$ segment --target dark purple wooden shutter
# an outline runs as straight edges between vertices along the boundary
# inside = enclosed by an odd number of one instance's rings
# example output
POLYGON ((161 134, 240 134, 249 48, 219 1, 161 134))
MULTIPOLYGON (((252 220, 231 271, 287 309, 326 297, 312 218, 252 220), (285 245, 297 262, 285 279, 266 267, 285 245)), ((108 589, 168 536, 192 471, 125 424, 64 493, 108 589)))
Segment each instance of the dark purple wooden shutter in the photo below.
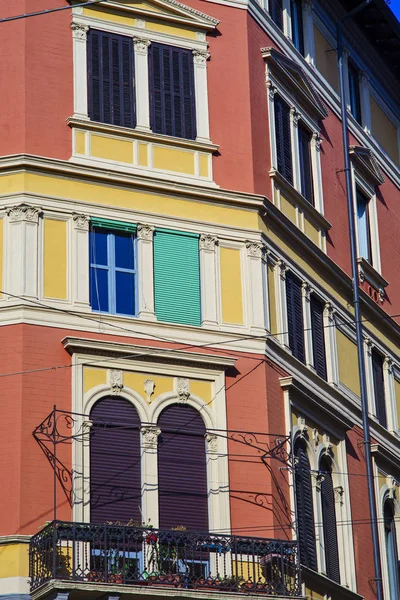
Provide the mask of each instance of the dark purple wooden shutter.
POLYGON ((278 27, 282 30, 283 30, 283 0, 269 0, 269 12, 272 19, 278 27))
POLYGON ((91 410, 90 418, 93 423, 90 436, 90 501, 91 523, 104 523, 108 521, 126 523, 131 520, 141 523, 140 507, 141 503, 141 485, 140 420, 137 412, 130 402, 124 399, 113 397, 105 397, 97 402, 91 410))
POLYGON ((290 108, 286 102, 278 95, 275 95, 274 103, 275 123, 275 131, 277 158, 277 168, 284 178, 292 184, 293 182, 292 159, 291 139, 290 120, 290 108))
POLYGON ((290 272, 286 272, 286 290, 287 310, 288 328, 289 346, 294 356, 300 361, 305 362, 304 326, 302 300, 302 286, 301 281, 290 272))
POLYGON ((326 356, 324 332, 323 314, 324 308, 323 303, 316 298, 313 293, 310 300, 311 322, 313 346, 313 352, 314 366, 319 376, 325 379, 327 378, 326 363, 326 356))
POLYGON ((387 419, 386 406, 384 382, 383 367, 383 361, 381 355, 373 350, 372 353, 372 364, 374 388, 376 415, 378 420, 381 425, 387 428, 387 419))
POLYGON ((208 506, 207 483, 205 437, 205 428, 201 415, 192 407, 181 405, 172 405, 161 413, 158 424, 161 429, 161 433, 158 439, 158 471, 159 493, 159 525, 161 529, 168 529, 181 525, 192 531, 208 531, 208 506))
POLYGON ((153 132, 182 138, 195 139, 196 135, 196 121, 193 58, 191 50, 177 48, 152 42, 149 53, 149 82, 151 127, 153 132))
POLYGON ((135 127, 134 92, 134 67, 132 38, 90 29, 88 35, 88 106, 89 116, 92 120, 127 127, 135 127))
POLYGON ((321 502, 325 553, 326 573, 329 578, 339 583, 340 581, 339 555, 338 551, 337 528, 335 508, 335 496, 332 477, 332 470, 330 458, 324 457, 320 460, 321 484, 321 502))
POLYGON ((301 564, 315 570, 317 569, 316 551, 315 528, 313 504, 310 465, 304 442, 297 442, 295 450, 296 463, 295 468, 295 483, 299 542, 300 548, 300 556, 301 564))

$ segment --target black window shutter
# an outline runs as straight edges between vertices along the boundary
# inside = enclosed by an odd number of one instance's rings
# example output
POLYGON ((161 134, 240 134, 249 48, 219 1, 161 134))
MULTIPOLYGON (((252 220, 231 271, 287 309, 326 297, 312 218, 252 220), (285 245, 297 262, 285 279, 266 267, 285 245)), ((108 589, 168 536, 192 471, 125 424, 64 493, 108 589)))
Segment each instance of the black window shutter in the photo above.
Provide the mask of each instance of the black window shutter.
POLYGON ((291 138, 290 123, 290 108, 286 102, 278 95, 275 95, 274 103, 275 121, 275 131, 277 160, 277 168, 284 178, 292 184, 293 183, 292 160, 291 138))
POLYGON ((286 272, 286 293, 287 315, 288 325, 289 347, 296 358, 305 363, 304 326, 302 300, 302 286, 301 281, 290 272, 286 272))
POLYGON ((192 531, 209 531, 205 438, 206 431, 201 415, 193 407, 182 405, 173 405, 168 407, 161 413, 158 423, 161 433, 158 439, 158 474, 159 496, 159 523, 161 529, 171 529, 172 527, 183 526, 192 531))
POLYGON ((310 147, 311 135, 304 127, 300 126, 298 127, 299 143, 299 154, 300 168, 301 190, 302 195, 312 204, 314 204, 313 182, 312 173, 312 168, 310 147))
POLYGON ((322 301, 321 303, 312 293, 310 300, 311 320, 313 351, 314 366, 319 376, 325 379, 327 378, 326 361, 326 354, 324 332, 323 314, 324 308, 322 301))
POLYGON ((337 529, 335 506, 335 495, 332 476, 331 462, 329 458, 323 457, 320 462, 321 482, 321 499, 324 543, 325 553, 326 573, 329 578, 339 583, 340 581, 339 554, 338 550, 337 529))
POLYGON ((131 520, 141 522, 140 508, 141 503, 140 430, 140 421, 137 411, 130 402, 124 399, 113 397, 106 397, 96 402, 89 415, 93 424, 90 433, 90 517, 92 523, 120 522, 124 524, 131 520))
POLYGON ((153 132, 188 139, 196 139, 196 121, 193 58, 192 51, 156 43, 152 43, 149 50, 149 79, 151 127, 153 132))
POLYGON ((90 29, 88 35, 87 47, 88 51, 88 109, 91 120, 127 127, 135 127, 134 80, 134 68, 132 39, 128 37, 90 29))
POLYGON ((373 350, 372 353, 372 364, 373 376, 374 390, 376 413, 379 423, 387 429, 387 419, 385 395, 383 368, 383 361, 381 355, 373 350))
POLYGON ((315 528, 310 464, 304 442, 297 442, 295 450, 296 463, 295 470, 295 486, 297 511, 298 533, 300 552, 300 558, 301 564, 313 570, 317 570, 315 528))
POLYGON ((269 11, 271 18, 280 29, 283 30, 283 0, 269 0, 269 11))

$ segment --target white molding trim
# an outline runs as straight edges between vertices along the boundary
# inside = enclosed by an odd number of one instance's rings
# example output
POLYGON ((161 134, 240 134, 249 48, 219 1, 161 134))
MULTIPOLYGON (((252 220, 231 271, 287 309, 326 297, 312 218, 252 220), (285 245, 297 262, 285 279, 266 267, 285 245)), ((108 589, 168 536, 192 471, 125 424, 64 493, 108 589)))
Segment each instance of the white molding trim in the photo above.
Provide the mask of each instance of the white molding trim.
POLYGON ((202 326, 213 327, 217 326, 219 320, 218 301, 219 295, 218 291, 219 287, 218 277, 219 271, 217 263, 217 254, 218 238, 210 234, 201 234, 199 240, 199 246, 201 294, 202 326))
POLYGON ((136 283, 138 291, 138 318, 150 321, 156 321, 154 292, 154 267, 153 240, 155 227, 147 224, 138 223, 137 228, 137 251, 138 255, 137 262, 137 270, 136 283))
POLYGON ((142 82, 148 82, 148 49, 151 43, 148 39, 144 39, 140 37, 133 37, 134 53, 134 62, 135 66, 134 73, 135 80, 136 116, 136 129, 146 132, 150 132, 150 110, 149 87, 148 85, 142 85, 142 82))

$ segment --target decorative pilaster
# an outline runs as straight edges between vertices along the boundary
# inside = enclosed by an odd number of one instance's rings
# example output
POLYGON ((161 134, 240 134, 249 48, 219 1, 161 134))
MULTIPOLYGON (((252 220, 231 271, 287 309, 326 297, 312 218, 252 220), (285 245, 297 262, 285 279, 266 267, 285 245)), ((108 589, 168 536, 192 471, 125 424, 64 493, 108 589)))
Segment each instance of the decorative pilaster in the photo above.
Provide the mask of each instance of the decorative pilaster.
POLYGON ((246 241, 247 259, 249 278, 247 289, 248 299, 248 305, 250 308, 250 326, 253 333, 260 335, 265 335, 266 321, 266 310, 267 272, 266 265, 263 261, 265 251, 265 247, 263 243, 256 241, 246 241))
POLYGON ((313 354, 313 338, 312 333, 311 310, 310 302, 311 298, 311 287, 308 282, 302 282, 302 298, 303 314, 304 332, 305 350, 305 354, 306 364, 309 366, 315 367, 314 363, 313 354))
POLYGON ((89 308, 89 302, 89 228, 90 218, 84 214, 73 213, 72 257, 75 275, 72 279, 72 287, 73 301, 75 305, 79 305, 83 308, 89 308))
MULTIPOLYGON (((299 146, 299 138, 298 127, 300 119, 300 115, 293 106, 290 110, 291 134, 291 139, 292 149, 297 149, 299 146)), ((300 165, 298 153, 297 151, 292 151, 293 177, 293 185, 299 192, 301 189, 301 184, 300 165)))
POLYGON ((138 255, 138 273, 139 277, 138 282, 139 289, 138 302, 139 306, 138 317, 144 319, 152 321, 156 320, 154 304, 154 281, 153 274, 154 270, 153 261, 153 238, 155 227, 145 224, 138 224, 137 229, 138 255))
POLYGON ((12 257, 12 264, 8 263, 7 282, 6 290, 13 294, 23 296, 28 296, 34 298, 38 298, 38 231, 39 219, 42 214, 40 207, 28 205, 23 203, 7 209, 8 223, 8 252, 10 257, 12 257))
POLYGON ((370 95, 369 88, 369 76, 365 71, 361 71, 359 74, 360 103, 361 107, 361 116, 362 124, 364 129, 367 133, 371 133, 372 124, 371 123, 370 95))
POLYGON ((73 40, 74 84, 74 117, 88 120, 87 89, 87 34, 89 27, 85 25, 73 22, 71 25, 73 40))
POLYGON ((323 317, 324 331, 324 336, 326 355, 327 379, 328 383, 337 387, 339 383, 339 374, 338 363, 337 348, 336 325, 334 308, 330 302, 326 302, 324 309, 323 317))
POLYGON ((149 92, 147 83, 148 81, 148 49, 151 42, 147 39, 143 39, 137 37, 133 39, 135 64, 135 77, 137 84, 135 87, 136 99, 136 129, 141 131, 150 132, 149 92))
POLYGON ((206 63, 210 56, 209 52, 205 50, 198 50, 196 49, 192 51, 193 55, 194 75, 195 98, 196 114, 196 119, 197 141, 209 142, 210 140, 209 126, 208 103, 203 99, 208 98, 207 83, 207 74, 206 63))
POLYGON ((200 267, 201 279, 201 295, 202 317, 202 325, 213 327, 218 323, 217 300, 217 261, 216 248, 218 244, 218 238, 210 234, 201 234, 199 241, 200 267))
POLYGON ((141 426, 142 468, 142 514, 143 522, 150 523, 156 528, 158 527, 158 469, 157 454, 158 438, 161 433, 161 429, 154 425, 141 426))
POLYGON ((388 423, 388 429, 398 434, 398 420, 397 409, 396 394, 394 374, 394 369, 393 371, 394 364, 392 358, 388 356, 385 356, 383 362, 383 367, 384 385, 387 409, 388 423))
POLYGON ((289 349, 288 321, 287 316, 286 287, 286 274, 288 267, 286 263, 282 259, 278 259, 276 268, 275 269, 275 283, 277 299, 277 335, 277 339, 289 349))

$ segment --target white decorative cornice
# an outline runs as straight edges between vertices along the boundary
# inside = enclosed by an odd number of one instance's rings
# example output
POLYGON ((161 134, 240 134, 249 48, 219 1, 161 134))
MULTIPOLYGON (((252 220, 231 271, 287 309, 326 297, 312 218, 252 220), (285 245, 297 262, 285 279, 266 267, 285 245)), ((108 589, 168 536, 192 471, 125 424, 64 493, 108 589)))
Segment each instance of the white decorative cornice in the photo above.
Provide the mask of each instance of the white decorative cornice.
POLYGON ((111 390, 112 395, 119 395, 121 392, 124 386, 123 385, 123 378, 122 371, 120 370, 111 370, 109 373, 110 384, 111 390))
POLYGON ((89 27, 85 25, 78 23, 73 22, 72 24, 71 22, 71 27, 74 39, 82 40, 86 40, 87 34, 89 27))
POLYGON ((148 50, 148 48, 151 44, 150 40, 136 37, 134 37, 133 40, 134 48, 136 53, 141 54, 147 54, 148 50))
POLYGON ((73 213, 73 221, 75 228, 79 230, 88 231, 89 229, 90 217, 84 214, 73 213))
POLYGON ((23 203, 7 209, 7 214, 11 222, 19 222, 24 221, 34 223, 38 223, 39 218, 42 214, 42 209, 38 207, 28 205, 23 203))
POLYGON ((373 151, 371 149, 361 146, 353 145, 349 147, 349 153, 355 165, 364 175, 368 180, 376 185, 384 184, 385 178, 377 160, 374 155, 373 151))
POLYGON ((201 65, 205 65, 208 59, 209 61, 210 57, 210 53, 207 51, 200 50, 194 49, 193 51, 192 49, 193 58, 193 62, 196 64, 201 65))
POLYGON ((147 224, 138 224, 137 227, 137 235, 138 239, 149 241, 152 241, 155 228, 156 227, 147 224))
POLYGON ((142 426, 140 429, 142 436, 142 443, 144 448, 151 449, 157 449, 158 438, 161 433, 161 429, 155 426, 142 426))
POLYGON ((199 244, 200 250, 215 251, 216 245, 218 245, 218 239, 217 237, 210 234, 202 234, 200 235, 199 244))

